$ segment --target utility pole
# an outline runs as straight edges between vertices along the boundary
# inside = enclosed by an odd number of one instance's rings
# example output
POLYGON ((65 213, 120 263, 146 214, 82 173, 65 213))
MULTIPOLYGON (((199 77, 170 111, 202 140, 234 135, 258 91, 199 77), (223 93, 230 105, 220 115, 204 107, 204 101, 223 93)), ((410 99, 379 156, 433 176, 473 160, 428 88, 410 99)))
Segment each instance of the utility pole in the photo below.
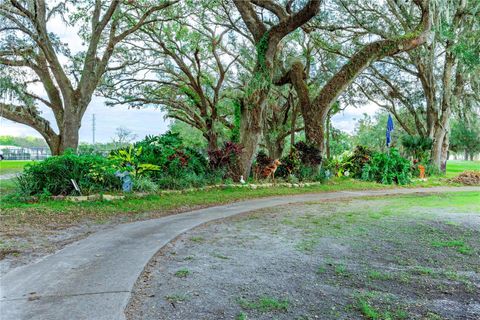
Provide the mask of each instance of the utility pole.
POLYGON ((95 145, 95 128, 96 130, 95 114, 92 114, 92 144, 95 145))

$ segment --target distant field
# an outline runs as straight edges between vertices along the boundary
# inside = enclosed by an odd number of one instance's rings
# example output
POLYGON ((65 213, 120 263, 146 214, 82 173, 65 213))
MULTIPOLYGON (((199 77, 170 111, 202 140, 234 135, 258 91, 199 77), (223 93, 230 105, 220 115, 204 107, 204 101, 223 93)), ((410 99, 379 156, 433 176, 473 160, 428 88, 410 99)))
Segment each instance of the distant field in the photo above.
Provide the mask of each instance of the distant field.
POLYGON ((469 170, 480 170, 480 161, 471 161, 453 160, 449 160, 447 163, 447 171, 446 176, 450 178, 455 176, 464 171, 469 170))
POLYGON ((29 160, 25 161, 21 160, 3 160, 1 161, 0 162, 0 175, 20 172, 22 171, 24 166, 29 163, 33 162, 29 160))

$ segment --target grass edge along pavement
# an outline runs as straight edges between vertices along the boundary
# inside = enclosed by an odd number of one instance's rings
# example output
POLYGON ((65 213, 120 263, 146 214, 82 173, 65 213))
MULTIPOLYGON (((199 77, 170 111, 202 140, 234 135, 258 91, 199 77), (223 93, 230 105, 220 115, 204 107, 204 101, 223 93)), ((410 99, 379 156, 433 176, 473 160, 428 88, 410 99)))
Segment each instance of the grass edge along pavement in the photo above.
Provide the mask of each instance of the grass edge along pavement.
MULTIPOLYGON (((12 283, 15 287, 9 292, 5 290, 5 305, 10 308, 11 319, 17 319, 22 317, 15 317, 15 312, 34 314, 38 311, 43 311, 57 315, 68 309, 72 316, 77 312, 83 315, 89 312, 98 316, 97 312, 108 314, 108 319, 121 319, 120 315, 112 318, 112 314, 123 315, 124 305, 132 287, 138 276, 155 252, 182 232, 207 222, 259 209, 266 206, 287 204, 292 202, 292 198, 278 197, 274 199, 258 200, 227 206, 228 210, 211 209, 188 212, 179 217, 173 216, 160 219, 119 225, 113 230, 96 233, 72 246, 67 247, 57 253, 21 269, 13 270, 5 276, 5 283, 12 283), (17 299, 23 292, 27 295, 31 292, 37 293, 33 298, 41 296, 33 304, 26 295, 21 299, 17 299), (52 303, 52 300, 41 297, 51 297, 53 293, 58 294, 60 286, 63 290, 62 296, 56 296, 58 303, 52 303), (92 301, 91 308, 86 308, 84 304, 76 303, 83 301, 92 301), (103 285, 98 287, 99 279, 105 279, 105 275, 109 276, 109 281, 100 281, 103 285), (86 295, 79 295, 79 293, 88 293, 90 300, 85 300, 86 295), (86 268, 75 269, 76 264, 81 264, 86 268), (112 296, 111 291, 122 292, 112 296), (113 268, 122 264, 126 268, 113 268), (92 288, 98 288, 99 292, 92 292, 92 288), (58 262, 69 261, 65 264, 58 262), (25 273, 30 276, 25 278, 25 273), (56 269, 52 270, 53 265, 56 269)), ((391 189, 386 191, 348 192, 333 194, 304 195, 295 197, 295 202, 306 202, 328 199, 386 194, 396 194, 397 190, 391 189)), ((430 189, 405 189, 398 192, 407 193, 415 193, 419 191, 430 193, 430 189)), ((478 187, 457 188, 459 191, 479 190, 478 187)), ((456 188, 436 188, 434 190, 440 192, 456 188)))
POLYGON ((229 186, 217 189, 186 191, 181 191, 170 193, 148 195, 141 197, 133 195, 127 195, 125 199, 112 201, 88 201, 77 203, 62 200, 58 201, 49 200, 36 203, 25 203, 14 201, 1 201, 0 206, 1 216, 5 224, 12 223, 18 225, 43 223, 47 222, 75 223, 87 219, 99 220, 104 221, 116 216, 123 216, 130 220, 147 219, 186 211, 201 208, 244 200, 277 196, 338 191, 373 190, 384 189, 441 186, 458 186, 458 184, 448 183, 446 179, 433 178, 427 181, 416 181, 409 185, 401 186, 387 185, 344 178, 335 178, 323 184, 311 184, 302 188, 280 187, 260 188, 254 189, 229 186))
MULTIPOLYGON (((461 275, 452 271, 444 275, 435 265, 443 266, 442 259, 408 260, 412 251, 392 250, 388 263, 382 259, 386 251, 377 249, 404 248, 395 241, 401 238, 390 238, 397 233, 386 232, 384 238, 373 236, 363 227, 367 224, 381 234, 385 230, 380 227, 386 220, 391 228, 386 230, 404 233, 413 248, 420 247, 427 252, 435 250, 456 256, 460 261, 469 256, 458 252, 453 247, 443 248, 434 248, 432 234, 448 238, 450 230, 457 230, 457 225, 453 225, 465 212, 479 212, 480 188, 473 191, 449 192, 444 193, 404 194, 392 197, 360 197, 338 202, 309 201, 297 208, 296 204, 260 210, 193 230, 176 239, 177 247, 174 243, 158 253, 137 283, 138 300, 148 301, 141 310, 135 303, 131 311, 138 315, 130 319, 155 319, 154 312, 165 306, 164 318, 177 318, 184 310, 183 318, 190 318, 197 311, 208 319, 204 312, 218 310, 222 304, 231 310, 224 314, 227 319, 236 314, 242 320, 266 312, 283 312, 283 308, 277 308, 281 301, 290 301, 293 308, 300 299, 297 285, 283 289, 285 278, 290 280, 291 269, 303 265, 297 258, 306 257, 310 266, 295 273, 316 273, 316 266, 329 268, 311 277, 315 279, 333 278, 334 282, 323 282, 328 285, 320 292, 330 294, 331 285, 350 288, 349 279, 354 276, 360 285, 352 288, 350 299, 341 305, 347 308, 357 308, 356 289, 361 293, 374 292, 381 283, 384 292, 389 292, 384 285, 389 281, 403 283, 404 272, 416 279, 421 275, 426 278, 449 277, 446 281, 441 280, 437 283, 446 284, 455 277, 462 286, 461 275), (351 257, 348 243, 343 241, 344 237, 354 242, 361 239, 361 235, 371 238, 367 251, 375 252, 383 264, 363 264, 351 257), (176 315, 174 309, 162 302, 154 303, 150 301, 161 301, 164 296, 171 293, 187 295, 187 299, 176 315), (300 251, 296 244, 303 239, 320 239, 317 244, 322 244, 331 249, 324 251, 300 251), (173 272, 181 268, 192 270, 194 276, 182 282, 170 281, 173 272), (227 298, 217 305, 201 297, 215 297, 216 289, 227 298), (275 258, 278 247, 290 247, 293 255, 279 253, 283 257, 283 264, 275 258), (418 229, 407 223, 398 228, 396 217, 405 217, 405 221, 413 221, 418 217, 418 229), (378 272, 366 280, 371 271, 392 262, 392 269, 388 268, 388 273, 378 272), (252 273, 256 270, 256 279, 269 276, 280 279, 276 287, 268 280, 256 282, 252 273), (444 212, 433 212, 438 208, 448 208, 447 212, 460 215, 458 219, 443 217, 444 212), (229 255, 229 259, 219 261, 211 252, 222 252, 229 255), (243 278, 236 277, 247 264, 249 269, 243 278), (268 268, 273 265, 284 265, 277 270, 280 274, 268 268), (386 240, 384 246, 375 246, 379 239, 386 240), (244 261, 261 261, 255 267, 244 261), (252 250, 258 253, 252 256, 246 256, 246 252, 252 250), (436 221, 445 221, 446 229, 436 221), (418 244, 412 235, 423 241, 418 244), (210 277, 213 269, 216 276, 210 277), (435 228, 427 222, 433 221, 435 228), (152 313, 141 313, 150 309, 152 313), (268 239, 277 237, 270 243, 268 239), (156 287, 161 278, 162 284, 156 287), (228 286, 237 289, 227 290, 228 286), (261 253, 265 249, 265 256, 261 253), (217 276, 224 272, 224 276, 217 276)), ((382 303, 383 295, 372 301, 363 295, 358 297, 364 298, 377 316, 372 319, 411 319, 398 317, 396 304, 382 303)), ((278 317, 284 319, 304 319, 291 316, 278 317)), ((357 250, 358 256, 367 255, 361 250, 357 250)), ((314 294, 312 307, 319 296, 314 294)), ((456 268, 459 272, 470 269, 456 268)), ((348 319, 363 318, 359 315, 348 319)), ((304 295, 311 294, 310 288, 304 295)), ((264 315, 262 319, 271 319, 264 315)), ((458 233, 458 238, 464 237, 458 233)))
POLYGON ((276 196, 337 191, 343 190, 348 191, 376 189, 404 188, 442 186, 460 186, 447 179, 453 174, 464 170, 480 169, 480 161, 449 161, 447 176, 439 176, 429 177, 426 182, 415 178, 411 184, 403 186, 385 185, 346 178, 334 178, 322 184, 310 183, 300 187, 294 187, 278 183, 277 186, 267 187, 260 185, 254 188, 230 185, 214 188, 209 187, 194 190, 190 189, 178 191, 165 191, 140 197, 133 194, 126 195, 124 200, 104 201, 99 200, 74 203, 67 201, 54 201, 47 199, 41 199, 36 203, 27 203, 18 201, 8 193, 13 193, 16 179, 0 180, 0 217, 4 223, 0 228, 6 228, 8 224, 23 225, 38 225, 42 223, 65 224, 74 224, 86 220, 92 220, 98 222, 107 222, 115 217, 123 221, 141 220, 163 216, 200 208, 229 203, 242 200, 276 196))

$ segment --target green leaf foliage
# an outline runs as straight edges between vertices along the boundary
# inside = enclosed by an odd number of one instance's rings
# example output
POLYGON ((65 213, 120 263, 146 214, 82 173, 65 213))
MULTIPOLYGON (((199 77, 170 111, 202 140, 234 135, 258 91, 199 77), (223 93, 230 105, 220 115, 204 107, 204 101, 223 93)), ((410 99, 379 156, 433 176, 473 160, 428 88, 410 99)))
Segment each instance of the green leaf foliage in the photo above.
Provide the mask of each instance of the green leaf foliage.
POLYGON ((409 183, 411 180, 411 174, 410 172, 411 166, 409 161, 400 155, 397 149, 391 147, 390 152, 385 153, 375 152, 370 161, 363 167, 362 174, 362 179, 368 181, 373 181, 385 184, 398 184, 403 185, 409 183))
POLYGON ((115 175, 115 165, 114 161, 95 155, 78 155, 71 152, 65 152, 63 155, 50 157, 43 161, 29 164, 25 167, 24 171, 18 178, 18 186, 21 193, 26 196, 35 196, 47 193, 54 195, 71 195, 76 193, 73 185, 71 179, 75 180, 81 189, 83 193, 111 191, 120 189, 120 180, 115 175))

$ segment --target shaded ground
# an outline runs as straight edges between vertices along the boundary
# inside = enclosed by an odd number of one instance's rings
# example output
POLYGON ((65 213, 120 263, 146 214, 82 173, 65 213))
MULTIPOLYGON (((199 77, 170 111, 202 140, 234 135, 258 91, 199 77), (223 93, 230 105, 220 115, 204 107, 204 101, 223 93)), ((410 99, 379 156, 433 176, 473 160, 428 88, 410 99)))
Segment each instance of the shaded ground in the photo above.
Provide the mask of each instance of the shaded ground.
POLYGON ((218 223, 213 223, 186 233, 161 251, 154 257, 137 283, 133 297, 126 311, 128 319, 406 319, 480 319, 480 195, 476 192, 451 194, 363 199, 338 202, 311 203, 266 209, 218 223))
POLYGON ((78 225, 49 223, 46 220, 46 225, 34 227, 32 226, 15 226, 3 227, 0 238, 0 275, 4 274, 13 268, 30 263, 49 254, 51 254, 59 250, 69 244, 82 239, 97 231, 113 227, 117 223, 111 222, 103 224, 92 221, 87 221, 78 225))

